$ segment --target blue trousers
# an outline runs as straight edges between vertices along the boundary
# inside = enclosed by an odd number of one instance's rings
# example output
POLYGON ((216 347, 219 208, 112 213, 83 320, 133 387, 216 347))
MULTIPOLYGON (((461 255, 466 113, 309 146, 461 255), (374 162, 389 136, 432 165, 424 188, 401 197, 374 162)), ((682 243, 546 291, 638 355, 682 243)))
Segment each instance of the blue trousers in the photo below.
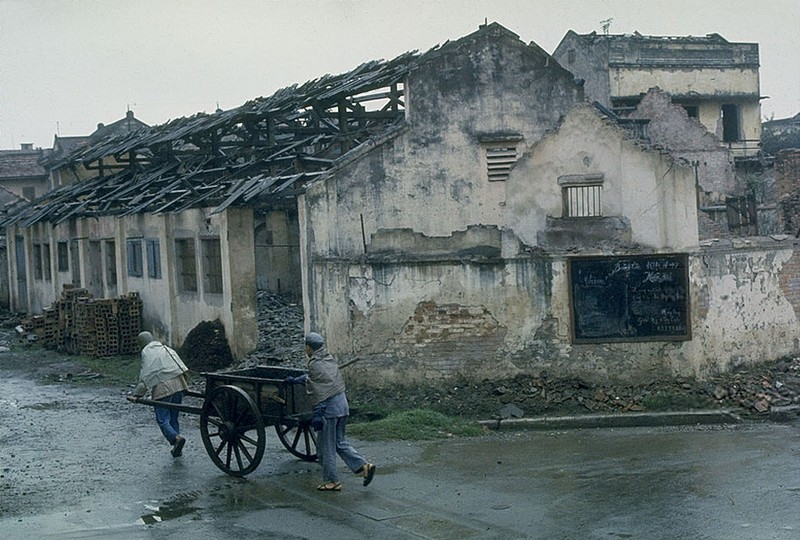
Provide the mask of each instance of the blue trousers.
MULTIPOLYGON (((171 409, 156 406, 154 409, 157 423, 162 433, 172 446, 174 445, 176 438, 180 433, 179 426, 179 411, 171 409)), ((178 404, 182 403, 183 393, 184 392, 180 391, 168 396, 167 396, 156 401, 178 404)))
POLYGON ((367 461, 347 442, 345 434, 347 421, 347 416, 335 418, 325 418, 323 428, 318 434, 318 456, 322 466, 324 482, 338 482, 339 478, 336 463, 336 456, 341 457, 347 467, 355 474, 367 461))

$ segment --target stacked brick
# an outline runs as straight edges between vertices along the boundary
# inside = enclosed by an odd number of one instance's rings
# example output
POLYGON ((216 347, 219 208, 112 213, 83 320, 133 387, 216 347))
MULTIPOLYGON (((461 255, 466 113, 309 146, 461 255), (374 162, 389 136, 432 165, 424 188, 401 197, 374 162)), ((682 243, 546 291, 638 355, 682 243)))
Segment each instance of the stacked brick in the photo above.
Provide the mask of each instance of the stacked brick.
POLYGON ((23 330, 30 335, 35 335, 37 340, 46 347, 68 353, 99 357, 103 357, 137 353, 136 337, 141 330, 141 320, 142 302, 137 292, 111 299, 95 299, 86 289, 74 288, 65 288, 59 301, 50 308, 45 309, 43 315, 30 318, 22 322, 23 330))

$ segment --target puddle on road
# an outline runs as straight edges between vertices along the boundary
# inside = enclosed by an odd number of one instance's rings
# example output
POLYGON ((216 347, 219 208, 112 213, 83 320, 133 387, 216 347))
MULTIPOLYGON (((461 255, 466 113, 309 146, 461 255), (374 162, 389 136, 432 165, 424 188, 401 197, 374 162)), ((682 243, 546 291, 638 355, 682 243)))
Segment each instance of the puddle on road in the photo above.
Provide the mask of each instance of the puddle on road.
POLYGON ((145 509, 149 512, 141 516, 141 523, 147 525, 153 524, 182 517, 196 512, 200 510, 200 506, 195 504, 199 496, 199 492, 191 492, 176 496, 160 505, 154 504, 145 504, 145 509))
POLYGON ((143 503, 144 511, 139 520, 139 524, 151 525, 188 516, 195 516, 191 519, 198 519, 198 515, 204 512, 230 512, 247 511, 255 508, 262 509, 266 506, 270 508, 295 508, 298 502, 288 493, 276 492, 274 487, 247 481, 246 479, 226 478, 223 484, 213 487, 208 491, 193 491, 177 495, 162 502, 156 501, 148 501, 143 503))

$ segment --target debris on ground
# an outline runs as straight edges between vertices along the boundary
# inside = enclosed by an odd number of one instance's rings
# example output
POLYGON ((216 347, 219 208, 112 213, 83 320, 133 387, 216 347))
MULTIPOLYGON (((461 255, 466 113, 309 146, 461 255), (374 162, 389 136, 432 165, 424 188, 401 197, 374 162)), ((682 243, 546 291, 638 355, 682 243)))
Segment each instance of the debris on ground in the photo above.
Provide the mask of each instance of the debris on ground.
MULTIPOLYGON (((521 376, 508 380, 486 380, 478 383, 459 381, 421 386, 374 389, 351 386, 347 394, 353 403, 364 409, 386 410, 416 408, 427 408, 448 414, 472 417, 509 417, 576 414, 590 414, 650 411, 677 411, 711 409, 737 409, 756 417, 767 414, 774 408, 800 404, 800 356, 764 364, 752 365, 702 380, 683 377, 655 381, 642 385, 598 385, 574 378, 556 379, 544 371, 535 376, 521 376)), ((236 366, 242 368, 262 364, 304 367, 302 305, 282 296, 261 291, 258 306, 260 337, 260 347, 236 366)))
POLYGON ((257 300, 257 319, 259 331, 259 344, 255 350, 237 364, 236 368, 241 369, 253 367, 257 365, 281 365, 287 367, 305 367, 306 361, 304 350, 304 319, 302 303, 286 296, 259 290, 257 300))

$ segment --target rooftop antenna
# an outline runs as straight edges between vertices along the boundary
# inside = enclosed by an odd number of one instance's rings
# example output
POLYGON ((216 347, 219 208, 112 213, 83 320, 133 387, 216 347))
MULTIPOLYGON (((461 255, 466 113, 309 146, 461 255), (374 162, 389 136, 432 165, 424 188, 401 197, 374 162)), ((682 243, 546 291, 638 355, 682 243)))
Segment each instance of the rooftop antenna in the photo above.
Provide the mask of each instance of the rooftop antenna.
POLYGON ((599 22, 600 23, 603 31, 604 36, 609 34, 609 29, 613 20, 613 18, 609 18, 599 22))

